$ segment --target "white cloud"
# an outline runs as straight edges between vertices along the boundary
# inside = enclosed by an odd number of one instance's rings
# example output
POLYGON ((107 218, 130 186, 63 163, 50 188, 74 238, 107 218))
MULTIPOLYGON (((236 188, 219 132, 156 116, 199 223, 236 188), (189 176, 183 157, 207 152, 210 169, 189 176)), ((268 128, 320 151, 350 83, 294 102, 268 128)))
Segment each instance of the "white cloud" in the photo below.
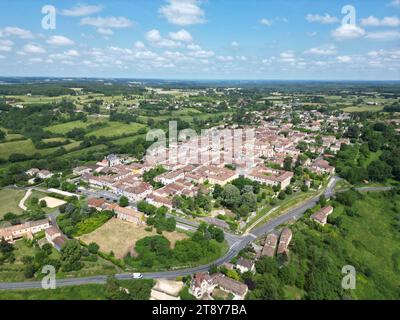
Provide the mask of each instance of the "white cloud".
POLYGON ((288 51, 282 52, 280 55, 280 60, 284 62, 294 62, 296 61, 295 56, 293 52, 294 51, 289 50, 288 51))
POLYGON ((82 19, 81 20, 81 25, 88 25, 93 26, 99 28, 125 28, 133 26, 134 22, 128 19, 129 18, 121 17, 117 17, 111 16, 109 17, 86 17, 82 19))
POLYGON ((386 41, 395 40, 400 39, 400 32, 396 30, 388 30, 390 31, 375 32, 371 32, 366 35, 366 38, 373 40, 386 41))
POLYGON ((7 52, 8 52, 12 51, 12 47, 14 44, 12 41, 8 40, 0 40, 0 51, 7 52))
POLYGON ((189 44, 188 46, 187 44, 187 48, 188 50, 192 50, 196 51, 201 50, 201 47, 199 45, 195 44, 189 44))
POLYGON ((181 46, 181 43, 170 39, 163 38, 160 33, 158 29, 153 29, 149 31, 148 31, 145 36, 146 40, 152 45, 157 47, 176 48, 181 46))
POLYGON ((318 14, 307 14, 306 19, 309 22, 318 22, 324 24, 328 24, 335 23, 339 22, 339 19, 337 17, 329 15, 328 13, 325 13, 324 17, 318 14))
POLYGON ((74 41, 64 36, 58 35, 54 35, 56 36, 51 36, 46 42, 49 44, 59 46, 64 46, 73 45, 74 43, 74 41))
POLYGON ((272 25, 272 21, 266 18, 264 18, 260 20, 260 22, 261 24, 269 26, 272 25))
POLYGON ((313 55, 319 55, 323 56, 334 55, 337 53, 336 47, 333 45, 326 45, 324 46, 323 46, 311 48, 303 53, 313 55))
POLYGON ((43 62, 43 59, 41 58, 35 57, 37 58, 29 58, 28 61, 32 63, 38 63, 43 62))
POLYGON ((192 42, 193 40, 193 39, 190 33, 187 31, 183 29, 182 29, 177 32, 170 32, 169 34, 169 38, 173 39, 171 40, 186 42, 192 42))
POLYGON ((73 57, 76 57, 80 56, 79 52, 76 50, 69 50, 63 53, 67 56, 73 57))
POLYGON ((234 41, 232 43, 231 41, 231 46, 235 48, 238 48, 240 45, 238 42, 234 41))
POLYGON ((353 39, 361 37, 365 35, 365 30, 355 25, 348 24, 344 24, 331 32, 333 33, 331 33, 334 38, 338 40, 342 40, 353 39))
POLYGON ((195 51, 189 52, 189 55, 198 58, 208 58, 213 56, 216 54, 212 51, 202 50, 197 50, 199 51, 195 51))
POLYGON ((136 41, 138 42, 135 42, 134 47, 138 49, 144 49, 145 47, 144 43, 140 41, 136 41))
POLYGON ((203 10, 199 6, 199 0, 167 0, 168 4, 159 8, 159 13, 169 22, 173 24, 185 26, 186 25, 201 24, 205 22, 205 15, 203 10))
POLYGON ((400 0, 392 0, 389 4, 389 6, 398 7, 400 7, 400 0))
POLYGON ((114 31, 112 29, 108 28, 98 28, 97 31, 99 34, 106 36, 110 36, 114 34, 114 31))
POLYGON ((46 51, 45 49, 38 45, 30 43, 30 44, 25 45, 23 49, 25 53, 31 53, 36 54, 45 53, 46 51))
POLYGON ((338 56, 335 58, 339 61, 337 62, 344 63, 348 63, 353 60, 352 59, 350 56, 338 56))
POLYGON ((389 17, 384 17, 384 18, 380 20, 377 18, 373 16, 369 16, 368 18, 362 19, 361 20, 361 25, 366 26, 374 26, 378 27, 379 26, 392 27, 396 27, 400 26, 400 20, 399 18, 395 16, 389 17))
POLYGON ((100 5, 86 5, 80 4, 70 9, 66 9, 61 11, 61 14, 67 16, 77 17, 90 15, 96 13, 97 13, 104 9, 104 6, 100 5))
POLYGON ((225 62, 234 61, 234 57, 230 56, 216 56, 216 58, 218 61, 225 62))
POLYGON ((8 26, 10 27, 5 27, 4 29, 0 29, 0 33, 4 36, 14 36, 18 37, 22 39, 29 39, 33 38, 33 35, 31 31, 17 27, 12 27, 8 26))

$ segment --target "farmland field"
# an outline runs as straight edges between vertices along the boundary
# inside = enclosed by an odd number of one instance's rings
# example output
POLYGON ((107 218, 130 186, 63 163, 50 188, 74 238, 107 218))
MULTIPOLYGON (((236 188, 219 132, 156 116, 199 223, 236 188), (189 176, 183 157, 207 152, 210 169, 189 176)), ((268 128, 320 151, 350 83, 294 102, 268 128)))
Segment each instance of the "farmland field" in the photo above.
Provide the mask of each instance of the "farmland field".
POLYGON ((108 122, 107 126, 91 132, 86 135, 89 136, 93 136, 102 137, 100 136, 109 137, 116 137, 120 136, 124 134, 132 134, 136 133, 139 129, 143 128, 145 126, 143 124, 135 123, 126 124, 118 122, 108 122))
MULTIPOLYGON (((107 253, 113 250, 115 257, 121 259, 132 249, 137 241, 148 236, 152 236, 157 234, 154 230, 150 232, 145 230, 145 226, 138 226, 133 223, 123 221, 113 218, 92 233, 83 236, 78 238, 87 244, 94 242, 100 246, 100 251, 107 253)), ((164 236, 170 240, 172 246, 177 241, 187 238, 186 234, 175 232, 164 232, 164 236)))
POLYGON ((3 188, 5 189, 0 189, 0 220, 4 215, 5 213, 10 212, 15 213, 13 214, 18 214, 22 213, 22 209, 19 208, 18 205, 20 201, 23 197, 26 191, 22 190, 17 190, 9 188, 3 188))

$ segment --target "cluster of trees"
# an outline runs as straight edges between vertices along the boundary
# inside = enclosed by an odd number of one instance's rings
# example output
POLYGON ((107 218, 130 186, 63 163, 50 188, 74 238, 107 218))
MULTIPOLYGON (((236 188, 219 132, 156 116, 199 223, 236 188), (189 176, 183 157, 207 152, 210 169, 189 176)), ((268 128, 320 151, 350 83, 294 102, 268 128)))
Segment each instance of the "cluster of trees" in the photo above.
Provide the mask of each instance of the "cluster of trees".
POLYGON ((147 218, 147 225, 156 227, 157 233, 161 234, 163 232, 161 231, 166 231, 170 232, 175 231, 176 227, 176 221, 174 217, 170 217, 168 218, 167 219, 166 214, 169 210, 165 207, 161 207, 156 210, 155 214, 147 218))
POLYGON ((231 210, 237 214, 241 217, 245 217, 249 215, 249 213, 255 211, 257 208, 257 197, 256 195, 259 191, 260 185, 248 179, 244 178, 238 178, 231 183, 226 185, 223 188, 219 185, 215 185, 213 193, 213 197, 220 203, 227 208, 231 210))
POLYGON ((3 238, 1 238, 0 241, 0 265, 7 262, 13 263, 15 260, 14 249, 13 245, 9 243, 3 238))
POLYGON ((160 165, 157 166, 149 170, 143 174, 143 180, 149 183, 155 188, 159 188, 163 186, 163 184, 154 180, 155 177, 164 173, 168 171, 162 166, 160 165))
POLYGON ((351 145, 343 145, 337 156, 335 165, 339 174, 350 182, 355 184, 364 180, 377 181, 384 181, 390 177, 400 181, 400 143, 399 134, 395 132, 393 127, 384 123, 377 122, 371 125, 367 125, 357 131, 353 136, 359 136, 358 143, 351 145), (372 161, 368 161, 372 157, 374 157, 372 161), (379 153, 379 157, 375 156, 379 153))
POLYGON ((198 230, 188 239, 180 240, 175 243, 175 247, 171 249, 170 241, 163 236, 157 235, 143 238, 136 242, 135 249, 138 257, 125 256, 125 263, 138 267, 150 269, 169 268, 179 265, 185 264, 185 265, 197 263, 217 258, 221 253, 221 248, 217 241, 224 242, 223 237, 213 228, 201 225, 198 230))
POLYGON ((121 281, 110 275, 107 280, 105 287, 106 295, 107 299, 112 300, 149 300, 151 294, 151 290, 154 285, 154 280, 150 279, 130 280, 121 281))
POLYGON ((179 209, 188 214, 193 214, 205 212, 210 212, 213 207, 210 196, 200 191, 193 197, 181 196, 174 196, 172 203, 174 207, 179 209))
POLYGON ((57 217, 57 221, 58 225, 65 235, 71 237, 79 233, 85 233, 90 232, 97 228, 113 217, 114 213, 111 211, 106 211, 98 212, 96 209, 87 207, 87 205, 80 203, 77 199, 73 199, 68 202, 60 207, 59 209, 62 214, 57 217))

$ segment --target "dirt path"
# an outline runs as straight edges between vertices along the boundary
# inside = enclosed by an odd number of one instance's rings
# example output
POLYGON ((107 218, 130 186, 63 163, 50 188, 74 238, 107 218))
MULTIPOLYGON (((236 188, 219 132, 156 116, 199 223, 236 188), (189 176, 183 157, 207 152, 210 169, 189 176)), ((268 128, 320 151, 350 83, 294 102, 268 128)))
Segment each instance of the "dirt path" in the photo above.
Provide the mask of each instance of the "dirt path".
POLYGON ((25 202, 30 196, 32 192, 32 189, 28 189, 24 196, 21 200, 18 205, 19 207, 20 208, 25 211, 26 209, 27 211, 27 208, 24 203, 25 203, 25 202))

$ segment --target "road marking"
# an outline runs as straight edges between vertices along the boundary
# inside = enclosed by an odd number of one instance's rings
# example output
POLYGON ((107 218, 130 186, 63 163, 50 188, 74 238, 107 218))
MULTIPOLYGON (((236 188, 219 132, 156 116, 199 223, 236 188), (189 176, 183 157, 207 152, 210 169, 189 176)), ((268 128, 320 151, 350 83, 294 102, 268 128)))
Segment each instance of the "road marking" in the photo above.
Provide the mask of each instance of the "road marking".
POLYGON ((257 236, 251 233, 247 234, 255 239, 257 238, 257 236))

